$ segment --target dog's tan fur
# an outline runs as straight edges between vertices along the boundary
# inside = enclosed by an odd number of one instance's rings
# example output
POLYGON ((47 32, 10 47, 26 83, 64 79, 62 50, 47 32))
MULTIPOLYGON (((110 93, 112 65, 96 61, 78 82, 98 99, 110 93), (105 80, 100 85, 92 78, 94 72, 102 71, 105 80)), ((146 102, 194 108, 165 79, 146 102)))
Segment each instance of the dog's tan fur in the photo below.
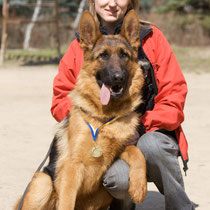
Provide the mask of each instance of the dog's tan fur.
POLYGON ((56 209, 63 210, 72 210, 76 209, 81 210, 105 210, 111 202, 112 198, 101 184, 103 176, 114 160, 118 156, 126 161, 130 167, 130 183, 129 192, 134 202, 138 203, 142 202, 146 193, 147 184, 146 177, 146 168, 144 156, 138 148, 134 146, 124 146, 127 140, 133 136, 139 123, 139 115, 134 111, 138 104, 142 103, 140 91, 143 85, 143 75, 138 63, 137 52, 139 45, 139 27, 138 18, 134 11, 130 11, 123 22, 121 34, 116 36, 111 35, 105 36, 101 35, 97 26, 93 18, 88 12, 84 12, 80 24, 80 44, 84 52, 84 62, 75 89, 71 92, 70 96, 72 100, 71 114, 68 120, 67 126, 61 126, 57 134, 60 139, 57 144, 58 153, 59 153, 56 165, 56 179, 53 183, 48 175, 41 172, 36 174, 32 180, 29 190, 26 195, 22 210, 52 210, 56 209), (130 74, 128 83, 128 87, 123 97, 116 100, 110 100, 109 104, 105 106, 101 104, 99 96, 100 88, 96 81, 95 74, 95 69, 100 68, 101 63, 94 58, 100 50, 108 46, 109 42, 117 43, 117 40, 122 40, 115 47, 109 46, 111 51, 116 51, 118 47, 126 47, 122 43, 126 42, 133 48, 128 51, 131 58, 126 64, 130 74), (91 150, 93 142, 90 130, 85 122, 89 122, 92 126, 96 128, 100 126, 106 121, 113 116, 122 116, 112 123, 102 128, 99 132, 96 142, 102 149, 103 155, 97 158, 92 156, 91 150))

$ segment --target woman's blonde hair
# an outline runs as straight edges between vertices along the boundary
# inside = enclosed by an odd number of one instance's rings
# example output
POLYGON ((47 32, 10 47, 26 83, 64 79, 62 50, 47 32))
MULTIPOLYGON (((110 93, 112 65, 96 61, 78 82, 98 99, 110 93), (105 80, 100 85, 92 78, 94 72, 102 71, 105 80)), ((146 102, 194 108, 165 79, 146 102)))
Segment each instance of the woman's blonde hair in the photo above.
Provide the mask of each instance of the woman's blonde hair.
MULTIPOLYGON (((95 5, 94 0, 88 0, 88 5, 90 13, 93 15, 96 21, 97 22, 99 23, 98 17, 95 10, 95 5)), ((138 15, 139 7, 139 0, 130 0, 128 7, 128 10, 134 9, 137 13, 138 15)))

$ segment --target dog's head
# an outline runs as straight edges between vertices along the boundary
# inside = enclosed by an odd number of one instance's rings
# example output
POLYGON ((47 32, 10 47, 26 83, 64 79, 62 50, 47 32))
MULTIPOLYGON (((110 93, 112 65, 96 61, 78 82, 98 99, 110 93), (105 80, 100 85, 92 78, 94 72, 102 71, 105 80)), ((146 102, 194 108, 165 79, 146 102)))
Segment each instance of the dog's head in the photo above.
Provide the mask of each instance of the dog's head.
POLYGON ((142 72, 138 63, 138 49, 140 44, 139 37, 140 26, 138 17, 133 9, 125 16, 121 29, 121 33, 118 35, 102 35, 92 15, 87 11, 84 12, 80 22, 79 30, 80 34, 80 45, 84 52, 84 62, 79 77, 77 85, 81 93, 87 97, 90 97, 91 101, 97 106, 102 106, 103 110, 109 109, 109 107, 115 107, 123 103, 128 103, 135 100, 139 102, 140 100, 140 91, 143 85, 143 77, 142 72))

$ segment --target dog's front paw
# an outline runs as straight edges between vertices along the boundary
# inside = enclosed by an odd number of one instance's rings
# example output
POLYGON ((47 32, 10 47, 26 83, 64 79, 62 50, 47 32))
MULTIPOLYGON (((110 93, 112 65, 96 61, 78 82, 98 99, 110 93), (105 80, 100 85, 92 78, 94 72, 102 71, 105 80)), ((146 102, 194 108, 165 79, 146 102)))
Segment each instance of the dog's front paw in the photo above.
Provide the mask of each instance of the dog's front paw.
POLYGON ((135 172, 135 174, 130 174, 129 193, 134 203, 141 203, 144 199, 145 195, 146 197, 147 189, 147 181, 145 176, 143 176, 139 175, 139 172, 135 172))

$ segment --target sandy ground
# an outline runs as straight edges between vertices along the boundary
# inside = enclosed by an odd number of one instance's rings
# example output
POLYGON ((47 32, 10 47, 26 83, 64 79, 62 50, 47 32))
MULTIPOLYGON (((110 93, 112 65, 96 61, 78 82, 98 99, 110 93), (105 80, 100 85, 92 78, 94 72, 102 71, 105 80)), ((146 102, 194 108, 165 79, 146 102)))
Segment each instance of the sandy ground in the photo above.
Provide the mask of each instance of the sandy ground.
MULTIPOLYGON (((7 210, 12 209, 13 204, 23 192, 38 166, 44 158, 53 137, 56 123, 49 110, 51 105, 52 87, 52 82, 54 77, 57 72, 57 67, 53 66, 23 67, 18 67, 10 65, 0 69, 0 141, 1 145, 0 160, 0 210, 7 210)), ((195 74, 187 73, 185 76, 189 86, 189 93, 185 109, 186 119, 183 125, 189 144, 189 153, 190 159, 187 177, 184 177, 186 191, 193 202, 199 204, 198 210, 206 210, 210 209, 210 180, 209 176, 210 170, 210 136, 209 132, 210 122, 210 93, 210 74, 195 74)), ((164 197, 158 193, 153 184, 149 184, 149 192, 144 202, 141 206, 140 210, 164 210, 164 197)))

